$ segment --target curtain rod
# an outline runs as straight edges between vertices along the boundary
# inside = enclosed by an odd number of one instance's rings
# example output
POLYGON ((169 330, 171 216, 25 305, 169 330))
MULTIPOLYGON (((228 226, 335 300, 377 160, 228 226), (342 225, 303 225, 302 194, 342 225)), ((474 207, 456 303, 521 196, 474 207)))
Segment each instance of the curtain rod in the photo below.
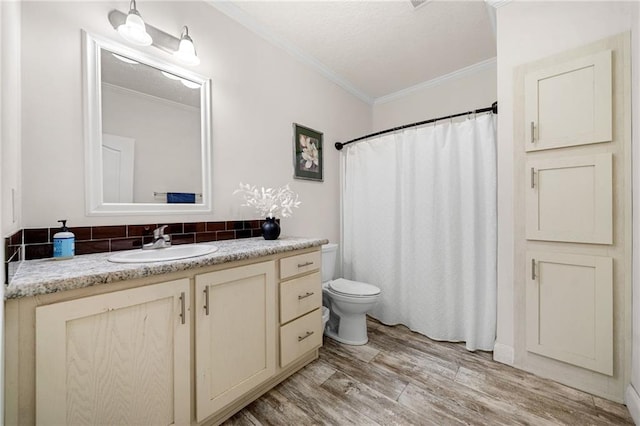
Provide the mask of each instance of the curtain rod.
POLYGON ((431 123, 442 120, 449 119, 466 115, 490 112, 494 114, 498 114, 498 106, 497 102, 494 102, 491 107, 488 107, 441 117, 440 117, 418 122, 397 127, 366 135, 343 143, 341 142, 335 142, 335 148, 340 151, 346 145, 366 139, 372 137, 412 127, 431 123))

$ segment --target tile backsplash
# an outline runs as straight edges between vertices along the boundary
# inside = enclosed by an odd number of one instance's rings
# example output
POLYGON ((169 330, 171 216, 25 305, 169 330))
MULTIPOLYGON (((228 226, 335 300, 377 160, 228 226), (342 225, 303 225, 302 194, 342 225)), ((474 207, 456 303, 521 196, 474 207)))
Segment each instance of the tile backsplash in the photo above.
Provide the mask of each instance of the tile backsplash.
MULTIPOLYGON (((173 245, 256 237, 262 236, 261 225, 264 220, 203 222, 159 224, 127 225, 84 227, 68 227, 75 235, 75 251, 77 255, 135 249, 151 241, 153 230, 162 225, 169 225, 165 232, 171 235, 173 245)), ((58 232, 60 228, 32 228, 19 231, 5 239, 5 263, 9 263, 20 258, 28 260, 52 257, 53 253, 53 235, 58 232), (20 257, 20 248, 24 243, 24 251, 20 257)))

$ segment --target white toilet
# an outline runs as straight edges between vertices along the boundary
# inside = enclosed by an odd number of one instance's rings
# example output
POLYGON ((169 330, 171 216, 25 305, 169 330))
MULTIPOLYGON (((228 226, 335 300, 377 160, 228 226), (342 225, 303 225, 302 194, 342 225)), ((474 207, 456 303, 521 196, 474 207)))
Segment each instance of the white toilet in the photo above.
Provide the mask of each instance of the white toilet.
POLYGON ((333 280, 335 269, 338 244, 327 244, 322 246, 322 258, 323 304, 330 308, 330 317, 325 329, 325 335, 339 342, 352 345, 363 345, 368 342, 366 322, 366 313, 376 305, 380 295, 380 288, 369 284, 348 280, 341 278, 333 280))

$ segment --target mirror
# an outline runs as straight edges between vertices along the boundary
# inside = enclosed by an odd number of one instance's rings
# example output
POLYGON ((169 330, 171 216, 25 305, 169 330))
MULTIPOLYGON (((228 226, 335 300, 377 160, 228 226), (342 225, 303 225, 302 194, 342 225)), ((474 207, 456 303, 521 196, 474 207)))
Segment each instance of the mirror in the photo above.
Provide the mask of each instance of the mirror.
POLYGON ((88 215, 198 213, 211 211, 211 179, 210 80, 177 66, 118 44, 83 32, 86 123, 86 194, 88 215))

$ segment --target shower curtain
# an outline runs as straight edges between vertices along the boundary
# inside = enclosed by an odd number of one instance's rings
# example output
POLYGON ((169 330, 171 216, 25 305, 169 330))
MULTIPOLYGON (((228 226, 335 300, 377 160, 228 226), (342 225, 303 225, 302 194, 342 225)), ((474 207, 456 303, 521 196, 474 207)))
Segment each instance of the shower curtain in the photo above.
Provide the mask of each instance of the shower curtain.
POLYGON ((435 340, 464 341, 469 350, 493 350, 496 322, 497 209, 496 204, 496 143, 495 120, 494 115, 484 115, 458 123, 447 122, 433 126, 414 128, 345 146, 343 205, 343 271, 346 278, 375 285, 381 289, 381 299, 369 315, 388 325, 402 324, 435 340))

